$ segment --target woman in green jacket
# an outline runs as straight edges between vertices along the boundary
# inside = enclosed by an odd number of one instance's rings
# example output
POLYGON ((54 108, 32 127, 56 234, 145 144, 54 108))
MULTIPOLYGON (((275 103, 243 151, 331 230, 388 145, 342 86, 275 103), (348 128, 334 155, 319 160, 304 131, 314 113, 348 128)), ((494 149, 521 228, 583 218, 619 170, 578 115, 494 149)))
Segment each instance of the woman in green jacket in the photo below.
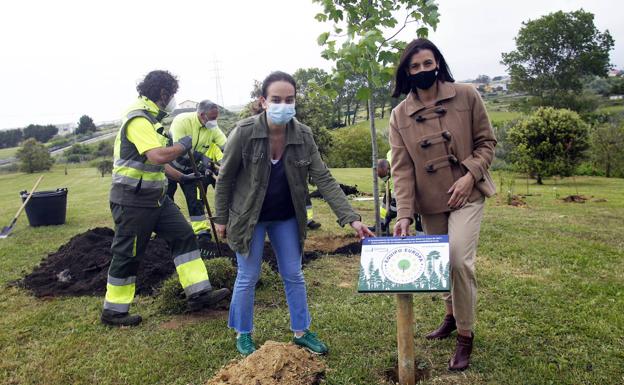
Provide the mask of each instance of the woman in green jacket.
POLYGON ((251 335, 253 329, 253 309, 255 286, 259 277, 265 237, 267 232, 276 255, 280 274, 284 283, 295 343, 319 354, 327 353, 327 346, 309 331, 311 319, 308 309, 305 283, 301 267, 301 258, 306 231, 306 201, 308 175, 312 179, 338 218, 339 225, 351 224, 360 238, 373 235, 350 205, 341 189, 322 161, 310 128, 294 119, 296 84, 292 76, 283 72, 273 72, 264 80, 260 100, 264 112, 239 122, 228 139, 216 188, 216 230, 219 236, 228 238, 228 244, 237 254, 238 270, 229 315, 229 326, 237 331, 236 347, 244 356, 256 350, 251 335))

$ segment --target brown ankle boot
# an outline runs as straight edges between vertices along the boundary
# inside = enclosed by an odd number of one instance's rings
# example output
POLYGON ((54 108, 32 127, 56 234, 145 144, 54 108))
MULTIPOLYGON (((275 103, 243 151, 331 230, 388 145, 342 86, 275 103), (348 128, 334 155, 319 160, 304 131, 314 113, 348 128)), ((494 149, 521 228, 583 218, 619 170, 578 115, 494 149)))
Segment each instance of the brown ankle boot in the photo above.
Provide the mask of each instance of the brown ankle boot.
POLYGON ((444 339, 450 336, 453 331, 457 329, 455 319, 453 315, 446 315, 440 327, 434 331, 426 335, 425 338, 430 339, 444 339))
POLYGON ((458 334, 457 337, 457 343, 455 352, 453 356, 450 360, 448 365, 448 369, 452 371, 462 371, 468 368, 470 363, 470 356, 472 351, 473 345, 474 334, 472 332, 470 337, 466 337, 458 334))

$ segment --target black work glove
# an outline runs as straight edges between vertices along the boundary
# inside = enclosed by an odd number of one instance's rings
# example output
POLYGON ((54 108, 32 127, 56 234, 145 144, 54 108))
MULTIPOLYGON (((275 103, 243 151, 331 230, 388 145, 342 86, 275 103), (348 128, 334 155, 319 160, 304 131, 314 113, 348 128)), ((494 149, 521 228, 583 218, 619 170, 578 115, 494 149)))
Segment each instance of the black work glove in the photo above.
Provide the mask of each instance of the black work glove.
POLYGON ((184 151, 185 153, 189 151, 192 147, 192 137, 190 136, 186 136, 181 138, 180 138, 177 143, 181 144, 184 148, 184 151))
POLYGON ((193 173, 189 174, 182 174, 180 181, 181 184, 193 183, 201 179, 202 179, 203 176, 201 175, 196 175, 193 173))
POLYGON ((200 158, 203 165, 207 170, 210 167, 212 162, 211 159, 204 154, 201 154, 201 158, 200 158))
POLYGON ((216 180, 215 178, 210 171, 207 170, 205 176, 204 181, 206 185, 206 186, 211 185, 212 185, 214 188, 216 184, 216 180))

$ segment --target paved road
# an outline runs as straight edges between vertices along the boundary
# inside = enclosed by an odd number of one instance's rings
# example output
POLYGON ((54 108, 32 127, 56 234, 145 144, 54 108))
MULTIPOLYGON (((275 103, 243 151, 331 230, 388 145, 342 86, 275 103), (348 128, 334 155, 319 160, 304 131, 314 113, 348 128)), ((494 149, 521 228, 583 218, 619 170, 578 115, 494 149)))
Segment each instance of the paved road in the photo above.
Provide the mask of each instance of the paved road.
MULTIPOLYGON (((117 134, 117 130, 112 132, 108 133, 80 142, 80 144, 89 144, 93 143, 113 137, 117 134)), ((59 155, 71 147, 69 144, 68 146, 49 152, 53 156, 59 155)), ((0 159, 0 165, 4 165, 12 163, 18 160, 14 157, 9 158, 0 159)))
MULTIPOLYGON (((113 137, 117 134, 117 131, 113 131, 113 132, 101 135, 78 143, 82 144, 89 144, 93 143, 113 137)), ((71 145, 55 150, 49 153, 53 156, 62 154, 65 151, 71 147, 71 145)))

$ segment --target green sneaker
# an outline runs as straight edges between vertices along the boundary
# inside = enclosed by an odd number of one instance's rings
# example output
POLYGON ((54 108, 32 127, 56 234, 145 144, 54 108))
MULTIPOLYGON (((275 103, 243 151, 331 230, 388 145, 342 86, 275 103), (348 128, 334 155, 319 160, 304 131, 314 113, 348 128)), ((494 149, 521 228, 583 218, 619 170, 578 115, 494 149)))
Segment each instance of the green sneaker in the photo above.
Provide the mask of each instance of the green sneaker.
POLYGON ((256 349, 255 345, 253 341, 251 333, 241 333, 236 339, 236 345, 237 349, 243 356, 247 356, 253 353, 256 349))
POLYGON ((309 331, 306 331, 304 335, 300 337, 294 337, 293 340, 295 344, 303 347, 315 354, 324 355, 328 353, 328 348, 323 342, 318 339, 317 334, 309 331))

